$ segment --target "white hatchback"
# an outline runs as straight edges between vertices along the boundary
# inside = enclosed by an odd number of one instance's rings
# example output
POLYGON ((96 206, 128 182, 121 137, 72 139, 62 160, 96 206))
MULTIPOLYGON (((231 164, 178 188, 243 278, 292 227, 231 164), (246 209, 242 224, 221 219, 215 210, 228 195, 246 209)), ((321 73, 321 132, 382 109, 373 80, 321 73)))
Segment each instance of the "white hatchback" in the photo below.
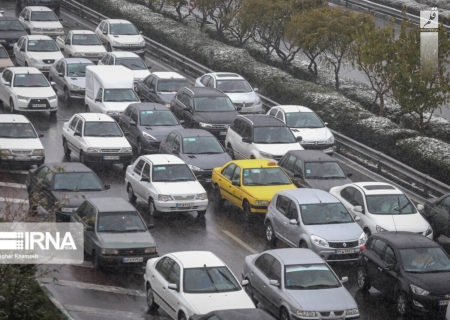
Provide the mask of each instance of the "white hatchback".
POLYGON ((138 157, 135 162, 127 167, 125 175, 125 183, 127 190, 129 200, 133 203, 138 198, 148 203, 148 208, 150 215, 154 216, 161 212, 183 212, 196 211, 200 217, 205 215, 208 204, 207 193, 192 171, 184 161, 174 155, 166 154, 152 154, 138 157))
POLYGON ((21 23, 28 34, 32 34, 47 35, 52 37, 56 37, 64 34, 64 29, 58 17, 53 10, 45 6, 26 6, 21 12, 18 17, 19 22, 21 23))
MULTIPOLYGON (((405 193, 395 186, 384 182, 356 182, 340 186, 332 187, 329 192, 340 200, 345 206, 352 216, 361 218, 358 222, 365 232, 369 235, 373 233, 385 231, 407 231, 416 233, 420 233, 429 238, 433 239, 433 233, 432 228, 405 193)), ((423 206, 419 205, 419 210, 422 210, 423 206)))
MULTIPOLYGON (((160 306, 173 320, 186 320, 195 315, 202 315, 214 310, 241 309, 255 308, 254 304, 231 271, 223 261, 210 251, 185 251, 169 253, 161 257, 148 260, 144 276, 145 286, 149 311, 156 311, 160 306)), ((249 281, 242 281, 243 286, 249 281)))

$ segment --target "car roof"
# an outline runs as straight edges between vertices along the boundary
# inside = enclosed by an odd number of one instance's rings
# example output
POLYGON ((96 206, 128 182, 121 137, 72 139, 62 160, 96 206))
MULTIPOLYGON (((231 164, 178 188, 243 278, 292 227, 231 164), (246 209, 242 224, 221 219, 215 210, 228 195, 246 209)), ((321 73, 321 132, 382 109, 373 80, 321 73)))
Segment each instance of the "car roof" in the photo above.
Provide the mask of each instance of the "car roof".
POLYGON ((309 249, 303 248, 282 248, 269 250, 263 252, 269 253, 275 257, 279 260, 285 265, 304 264, 317 263, 324 264, 325 262, 318 254, 313 251, 309 249))
POLYGON ((274 107, 276 107, 281 109, 285 112, 314 112, 311 109, 304 106, 298 105, 278 105, 274 107))
POLYGON ((106 21, 110 23, 111 24, 122 23, 129 24, 133 24, 129 21, 124 19, 106 19, 103 21, 106 21))
POLYGON ((203 129, 183 128, 181 129, 177 129, 172 131, 172 132, 176 132, 179 136, 184 137, 204 137, 206 136, 211 137, 209 136, 215 137, 208 131, 203 129))
POLYGON ((299 204, 308 204, 331 203, 339 203, 340 201, 334 196, 328 192, 320 189, 308 188, 297 188, 295 189, 289 189, 277 192, 280 194, 284 194, 289 196, 292 198, 296 199, 299 204))
POLYGON ((13 122, 22 123, 31 123, 28 118, 24 115, 18 114, 0 114, 0 123, 15 123, 13 122))
POLYGON ((46 35, 24 35, 24 37, 25 37, 29 40, 53 40, 52 38, 46 35))
POLYGON ((336 160, 332 157, 322 151, 316 150, 291 150, 286 153, 286 155, 293 155, 297 158, 303 160, 307 162, 330 162, 328 161, 336 162, 336 160))
POLYGON ((357 187, 364 193, 367 195, 373 195, 394 194, 404 194, 402 191, 395 186, 394 185, 382 182, 376 182, 368 181, 370 182, 365 181, 367 182, 357 182, 349 184, 357 187))
POLYGON ((94 64, 91 60, 84 58, 80 58, 72 57, 70 58, 63 58, 60 60, 65 60, 68 64, 83 63, 89 63, 94 64))
POLYGON ((62 172, 93 172, 93 170, 84 164, 80 162, 48 162, 50 163, 46 163, 42 166, 47 166, 55 171, 62 172))
POLYGON ((125 211, 137 211, 135 207, 128 202, 128 201, 121 197, 89 197, 87 200, 93 205, 101 212, 117 212, 119 213, 125 211))
POLYGON ((221 91, 214 88, 206 87, 185 87, 179 90, 181 90, 185 89, 187 91, 191 91, 191 93, 195 96, 211 96, 215 97, 220 96, 228 97, 226 94, 221 91))
POLYGON ((171 110, 167 108, 167 106, 158 103, 150 102, 141 102, 139 103, 134 103, 130 104, 127 108, 128 108, 132 107, 142 111, 143 110, 154 110, 169 111, 171 110))
POLYGON ((212 76, 217 80, 223 80, 240 79, 245 79, 240 75, 235 73, 229 72, 215 72, 211 73, 207 73, 212 76))
POLYGON ((28 6, 23 9, 27 8, 31 10, 32 11, 54 11, 48 7, 44 6, 28 6))
POLYGON ((270 160, 264 159, 242 159, 240 160, 233 160, 229 162, 232 163, 230 162, 237 164, 239 167, 244 168, 258 168, 275 167, 279 167, 275 162, 270 160))
POLYGON ((23 73, 32 74, 41 74, 42 72, 36 68, 34 67, 7 67, 16 74, 25 74, 23 73))
POLYGON ((97 122, 100 121, 111 122, 115 122, 115 120, 111 117, 109 115, 101 113, 93 113, 87 112, 89 113, 77 113, 77 115, 78 115, 84 119, 86 121, 93 121, 97 122))
POLYGON ((202 267, 225 266, 225 263, 213 253, 209 251, 183 251, 179 252, 173 252, 169 254, 177 260, 182 264, 183 268, 191 268, 202 267))
POLYGON ((439 244, 423 235, 405 231, 384 231, 371 235, 371 238, 378 238, 390 243, 396 248, 401 249, 413 248, 428 247, 440 247, 439 244))
POLYGON ((171 154, 147 154, 149 155, 145 155, 141 156, 141 157, 146 159, 151 162, 155 165, 170 164, 186 164, 183 160, 176 156, 171 154))
POLYGON ((109 54, 116 57, 117 58, 140 58, 136 53, 127 51, 114 51, 107 54, 109 54))
POLYGON ((74 34, 97 34, 94 31, 85 29, 77 29, 73 30, 70 30, 68 31, 74 34))
POLYGON ((152 76, 153 75, 161 79, 185 79, 187 78, 177 72, 173 72, 169 71, 168 72, 162 71, 158 71, 156 72, 152 72, 152 76))
POLYGON ((274 117, 262 114, 254 114, 252 115, 238 115, 235 119, 240 118, 244 119, 248 122, 249 122, 254 126, 259 127, 264 126, 268 126, 272 127, 277 126, 282 127, 286 127, 286 124, 282 121, 274 117))

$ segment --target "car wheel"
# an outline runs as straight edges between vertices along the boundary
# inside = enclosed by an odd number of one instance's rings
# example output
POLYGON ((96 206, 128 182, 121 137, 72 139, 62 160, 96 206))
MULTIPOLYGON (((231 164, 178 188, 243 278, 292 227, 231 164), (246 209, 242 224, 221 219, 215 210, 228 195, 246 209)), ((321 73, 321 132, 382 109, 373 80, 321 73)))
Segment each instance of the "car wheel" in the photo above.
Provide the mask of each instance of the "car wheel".
POLYGON ((108 43, 107 46, 107 50, 108 52, 112 52, 112 48, 110 43, 108 43))
POLYGON ((233 160, 235 159, 235 157, 233 149, 231 145, 232 144, 228 144, 226 148, 226 151, 233 160))
POLYGON ((135 195, 132 187, 131 184, 128 184, 127 189, 128 199, 130 203, 134 204, 136 201, 136 197, 135 195))
POLYGON ((213 195, 213 201, 215 205, 216 208, 220 208, 223 206, 224 202, 224 201, 221 196, 220 190, 218 185, 214 185, 214 188, 212 189, 213 195))
POLYGON ((154 202, 152 198, 151 197, 148 201, 148 211, 150 215, 151 216, 156 217, 158 216, 158 212, 155 206, 154 202))
POLYGON ((64 155, 66 160, 69 161, 71 160, 71 151, 68 146, 67 144, 67 140, 64 139, 63 141, 63 145, 64 155))
POLYGON ((15 108, 13 100, 10 100, 10 107, 9 109, 10 113, 14 113, 15 112, 15 108))
POLYGON ((153 291, 150 285, 151 284, 147 284, 146 293, 146 298, 148 309, 149 312, 153 312, 157 310, 159 306, 156 303, 155 304, 153 291))
POLYGON ((96 271, 100 270, 99 258, 97 253, 94 251, 92 251, 92 256, 91 254, 93 266, 96 271))
POLYGON ((301 242, 300 240, 299 247, 300 248, 306 248, 307 250, 308 246, 306 242, 302 240, 301 242))
POLYGON ((276 239, 274 231, 272 224, 273 223, 268 222, 266 225, 265 235, 267 240, 269 244, 274 245, 275 245, 276 241, 276 239))
POLYGON ((243 211, 244 219, 247 223, 251 218, 251 211, 249 202, 246 200, 244 200, 243 205, 243 211))
POLYGON ((399 315, 404 315, 407 313, 408 309, 408 304, 406 295, 403 291, 399 291, 396 298, 396 309, 399 315))
POLYGON ((83 152, 84 151, 80 151, 79 158, 80 162, 84 164, 85 164, 86 158, 85 160, 85 156, 83 152))
POLYGON ((364 267, 360 266, 357 270, 357 282, 359 289, 363 291, 367 291, 370 287, 370 283, 368 277, 367 278, 367 273, 364 267))
POLYGON ((185 316, 184 312, 180 312, 178 316, 178 320, 187 320, 186 315, 185 316))
POLYGON ((70 101, 70 93, 67 87, 64 87, 63 98, 63 102, 64 102, 67 107, 70 101))
POLYGON ((202 211, 197 211, 197 217, 200 218, 204 218, 206 213, 206 210, 200 210, 202 211))
POLYGON ((138 156, 142 154, 143 154, 143 148, 141 140, 137 140, 137 144, 136 151, 138 156))
POLYGON ((290 320, 289 312, 288 311, 285 307, 281 307, 280 310, 279 319, 282 320, 290 320))

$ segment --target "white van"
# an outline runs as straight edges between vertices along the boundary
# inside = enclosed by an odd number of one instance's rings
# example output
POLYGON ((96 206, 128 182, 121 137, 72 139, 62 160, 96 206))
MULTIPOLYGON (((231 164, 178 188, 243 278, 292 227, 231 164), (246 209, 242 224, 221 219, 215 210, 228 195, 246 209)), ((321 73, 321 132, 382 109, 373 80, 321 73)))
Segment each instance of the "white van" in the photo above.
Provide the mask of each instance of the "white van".
POLYGON ((129 69, 121 65, 92 65, 86 67, 86 81, 85 102, 86 112, 105 113, 117 120, 129 104, 133 103, 140 102, 138 96, 134 90, 134 79, 133 72, 129 69))

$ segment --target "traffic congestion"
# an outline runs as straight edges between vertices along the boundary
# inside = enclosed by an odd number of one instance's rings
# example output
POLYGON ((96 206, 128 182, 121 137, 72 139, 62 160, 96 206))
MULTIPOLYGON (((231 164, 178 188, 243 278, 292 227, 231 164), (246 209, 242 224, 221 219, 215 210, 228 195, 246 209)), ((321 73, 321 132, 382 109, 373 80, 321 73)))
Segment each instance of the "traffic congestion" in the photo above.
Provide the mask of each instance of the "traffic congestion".
POLYGON ((28 221, 78 222, 83 225, 85 261, 82 265, 61 266, 40 279, 55 300, 55 305, 72 319, 220 319, 235 318, 292 320, 299 319, 450 319, 450 195, 418 204, 397 186, 368 173, 338 156, 332 132, 314 111, 306 106, 284 105, 264 109, 257 89, 238 73, 211 72, 194 79, 145 56, 145 42, 137 27, 124 19, 104 19, 96 26, 80 23, 77 19, 44 6, 25 6, 14 19, 13 10, 0 19, 0 25, 9 25, 16 35, 0 47, 7 56, 2 64, 0 88, 0 137, 3 209, 12 207, 21 212, 15 217, 28 221))

